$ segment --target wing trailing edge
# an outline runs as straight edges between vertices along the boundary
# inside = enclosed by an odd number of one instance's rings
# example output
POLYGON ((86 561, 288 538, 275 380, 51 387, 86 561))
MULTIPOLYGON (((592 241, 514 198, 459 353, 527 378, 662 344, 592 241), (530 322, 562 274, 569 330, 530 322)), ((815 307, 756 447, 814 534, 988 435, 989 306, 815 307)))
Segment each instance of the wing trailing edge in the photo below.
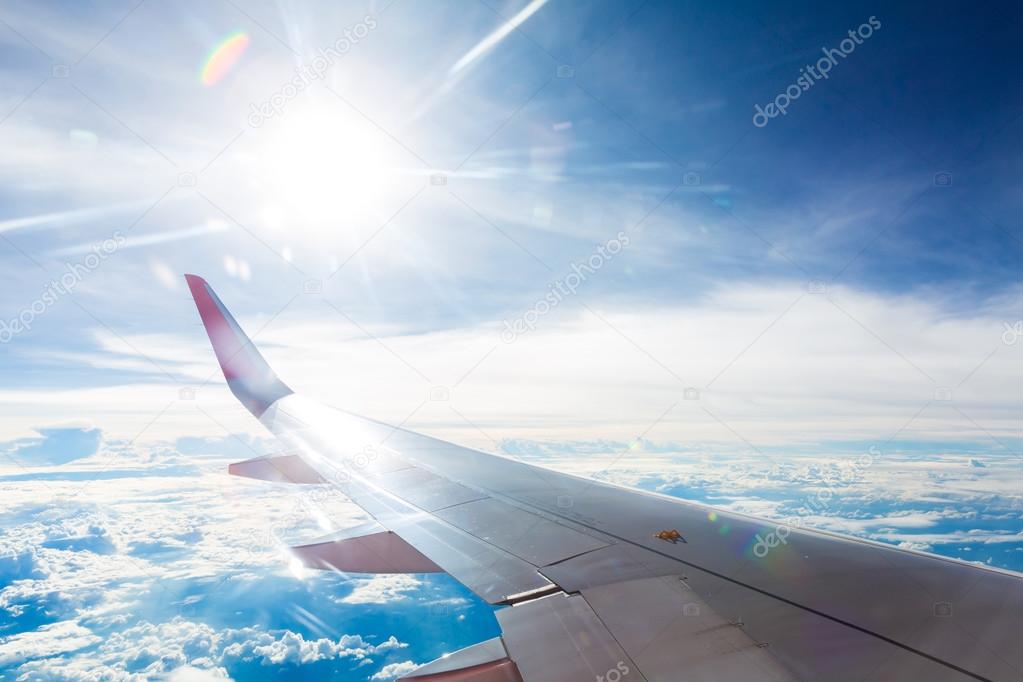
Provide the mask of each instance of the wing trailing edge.
POLYGON ((424 665, 404 677, 399 678, 398 682, 524 682, 516 664, 509 658, 503 640, 499 637, 460 650, 424 665))

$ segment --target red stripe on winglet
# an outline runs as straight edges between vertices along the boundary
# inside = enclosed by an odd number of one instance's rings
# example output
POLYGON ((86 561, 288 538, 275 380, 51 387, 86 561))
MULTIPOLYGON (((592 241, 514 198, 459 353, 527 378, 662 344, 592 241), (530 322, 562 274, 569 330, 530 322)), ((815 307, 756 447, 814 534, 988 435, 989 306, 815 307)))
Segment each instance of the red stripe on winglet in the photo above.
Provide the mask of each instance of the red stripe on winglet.
POLYGON ((254 372, 251 367, 241 367, 247 358, 245 348, 247 341, 240 338, 211 294, 209 286, 201 277, 189 274, 185 276, 187 282, 203 323, 226 379, 231 380, 245 375, 247 369, 254 372))
POLYGON ((278 378, 204 279, 196 275, 186 274, 185 278, 226 380, 233 393, 249 411, 258 417, 276 400, 293 392, 278 378))

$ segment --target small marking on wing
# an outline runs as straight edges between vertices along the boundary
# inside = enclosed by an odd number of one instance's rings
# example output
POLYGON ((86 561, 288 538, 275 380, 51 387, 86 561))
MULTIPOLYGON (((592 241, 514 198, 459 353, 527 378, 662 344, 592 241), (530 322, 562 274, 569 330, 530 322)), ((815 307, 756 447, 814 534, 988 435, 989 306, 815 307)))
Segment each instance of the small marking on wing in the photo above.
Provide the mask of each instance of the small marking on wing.
POLYGON ((676 545, 678 542, 687 543, 687 541, 678 530, 672 529, 664 530, 655 533, 653 537, 676 545))

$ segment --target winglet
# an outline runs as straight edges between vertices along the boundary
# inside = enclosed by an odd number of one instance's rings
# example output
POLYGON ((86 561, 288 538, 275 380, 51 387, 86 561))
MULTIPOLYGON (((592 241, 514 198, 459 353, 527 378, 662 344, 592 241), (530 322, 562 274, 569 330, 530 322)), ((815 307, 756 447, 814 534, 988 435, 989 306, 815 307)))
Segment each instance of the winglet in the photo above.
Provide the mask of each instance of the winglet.
POLYGON ((228 385, 240 402, 258 419, 274 401, 294 393, 276 375, 205 280, 198 276, 186 273, 185 278, 228 385))

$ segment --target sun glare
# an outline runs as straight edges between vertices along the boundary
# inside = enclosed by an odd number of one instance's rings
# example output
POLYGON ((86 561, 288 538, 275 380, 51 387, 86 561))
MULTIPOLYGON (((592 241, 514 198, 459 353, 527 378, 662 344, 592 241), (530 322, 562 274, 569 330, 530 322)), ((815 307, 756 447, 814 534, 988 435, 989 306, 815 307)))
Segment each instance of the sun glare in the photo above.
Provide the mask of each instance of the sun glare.
POLYGON ((349 221, 356 221, 379 206, 389 187, 388 179, 396 172, 393 160, 385 147, 376 143, 377 137, 367 133, 364 127, 321 114, 294 112, 269 131, 260 160, 270 184, 268 195, 262 197, 269 215, 286 215, 291 225, 300 224, 314 230, 317 238, 343 231, 349 221))

